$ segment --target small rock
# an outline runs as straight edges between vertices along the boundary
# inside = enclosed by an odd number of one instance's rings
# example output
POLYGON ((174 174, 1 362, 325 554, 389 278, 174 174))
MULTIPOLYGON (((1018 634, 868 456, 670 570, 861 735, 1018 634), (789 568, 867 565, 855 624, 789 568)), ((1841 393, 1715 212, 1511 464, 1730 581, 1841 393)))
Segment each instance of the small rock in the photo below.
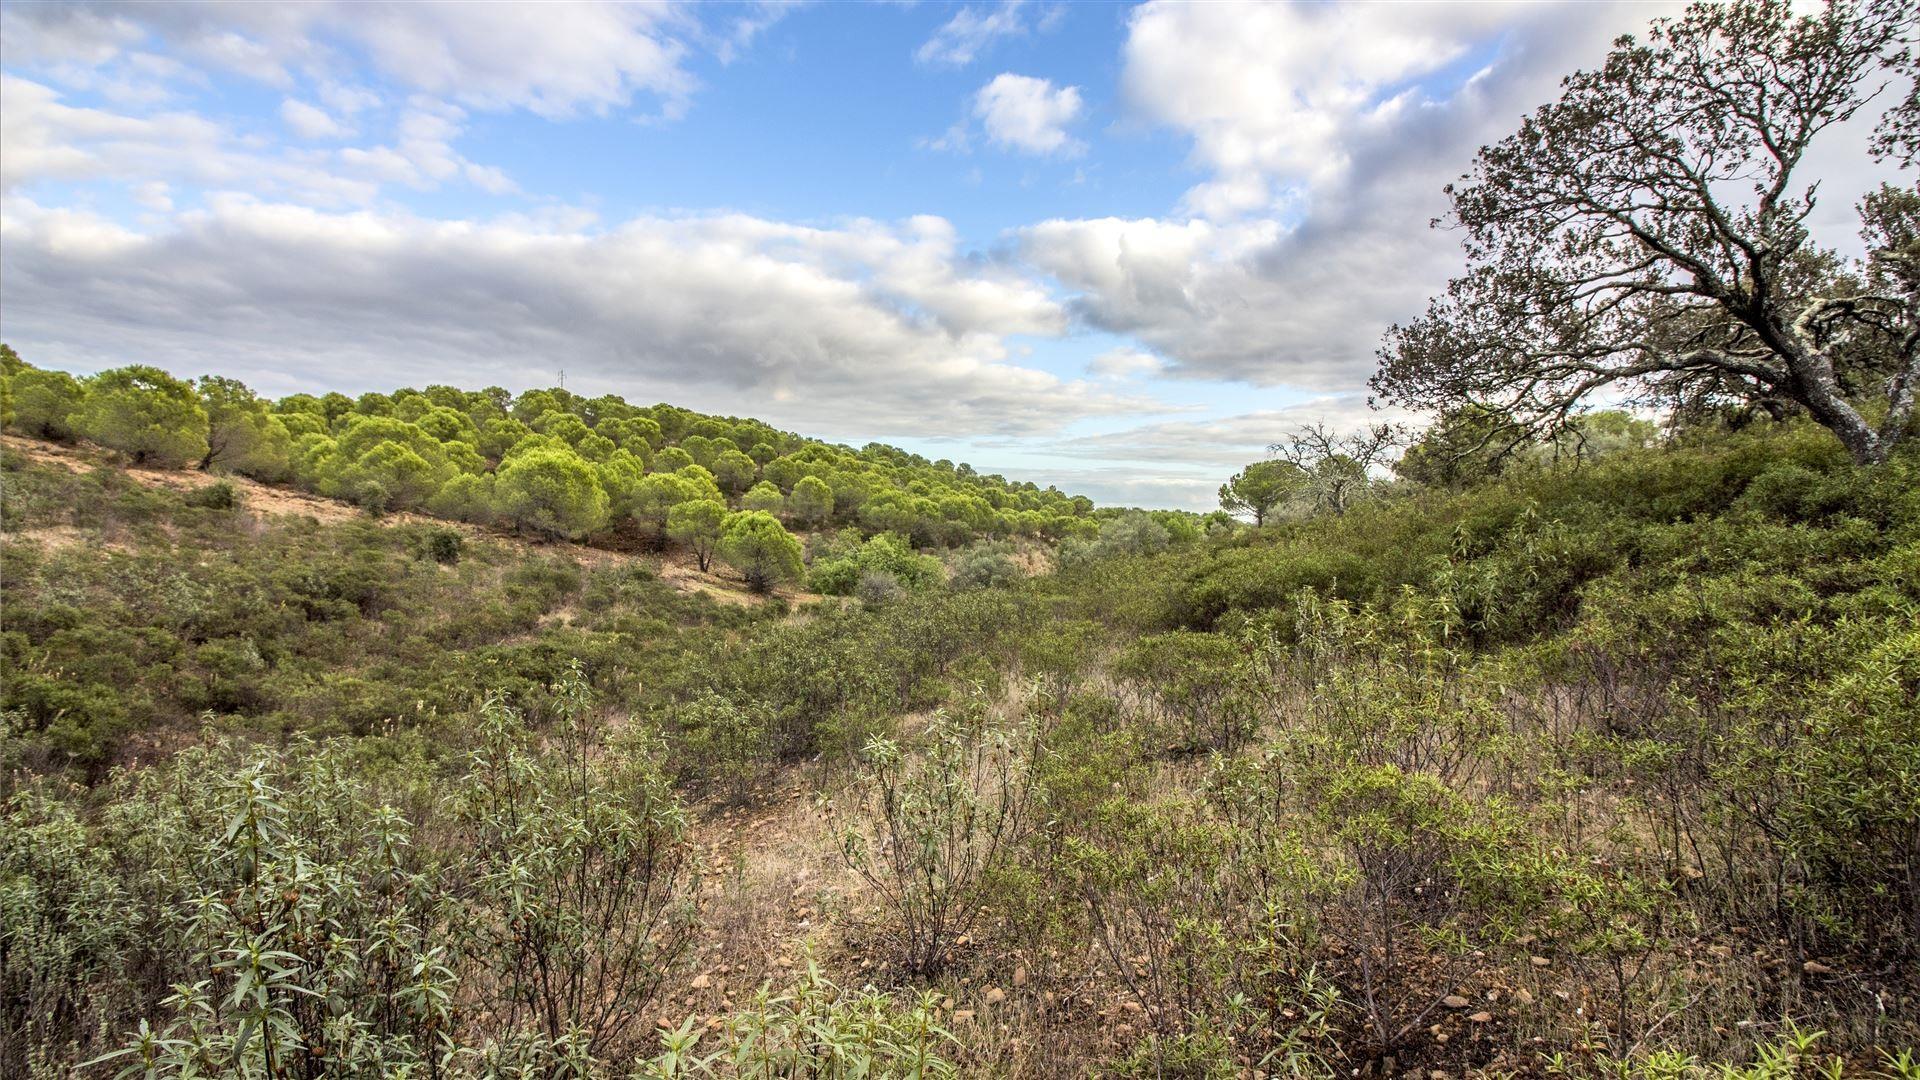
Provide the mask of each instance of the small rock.
POLYGON ((1548 958, 1536 955, 1530 957, 1529 961, 1532 966, 1538 968, 1544 968, 1550 966, 1551 962, 1548 958))
POLYGON ((1492 1014, 1486 1011, 1481 1011, 1471 1014, 1466 1018, 1473 1023, 1488 1023, 1493 1019, 1492 1014))
POLYGON ((1470 1004, 1470 1000, 1463 996, 1455 994, 1449 995, 1442 999, 1442 1004, 1449 1009, 1462 1009, 1467 1008, 1470 1004))

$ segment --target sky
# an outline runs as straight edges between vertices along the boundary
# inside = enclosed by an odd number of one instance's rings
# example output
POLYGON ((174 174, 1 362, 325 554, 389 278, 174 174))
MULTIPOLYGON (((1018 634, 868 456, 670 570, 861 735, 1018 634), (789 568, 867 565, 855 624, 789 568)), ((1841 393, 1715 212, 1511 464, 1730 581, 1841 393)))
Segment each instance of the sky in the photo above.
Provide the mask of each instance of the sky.
POLYGON ((1362 423, 1375 350, 1389 325, 1415 317, 1463 264, 1456 235, 1428 227, 1478 147, 1510 133, 1573 69, 1597 65, 1611 39, 1673 9, 1649 4, 678 4, 14 3, 0 4, 0 335, 31 362, 84 373, 132 362, 239 377, 262 392, 552 385, 745 417, 838 442, 880 441, 1120 504, 1207 509, 1221 480, 1303 422, 1362 423))

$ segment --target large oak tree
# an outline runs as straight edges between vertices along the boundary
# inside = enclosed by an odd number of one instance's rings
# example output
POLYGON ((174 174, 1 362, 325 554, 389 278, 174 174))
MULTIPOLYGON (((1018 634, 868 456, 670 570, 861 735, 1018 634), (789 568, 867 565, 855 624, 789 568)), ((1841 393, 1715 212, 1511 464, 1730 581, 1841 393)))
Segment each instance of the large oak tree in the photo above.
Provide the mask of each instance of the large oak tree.
POLYGON ((1417 321, 1390 331, 1372 387, 1388 400, 1423 408, 1489 407, 1533 429, 1562 426, 1580 403, 1606 388, 1623 398, 1762 403, 1775 412, 1797 408, 1833 431, 1860 463, 1883 462, 1911 427, 1920 375, 1920 298, 1912 271, 1912 240, 1920 215, 1913 192, 1889 187, 1863 205, 1864 235, 1875 256, 1864 266, 1840 261, 1810 231, 1819 187, 1806 176, 1809 150, 1819 137, 1861 139, 1859 150, 1913 163, 1916 107, 1913 94, 1895 102, 1889 90, 1912 73, 1914 16, 1905 4, 1876 0, 1831 3, 1815 15, 1798 16, 1777 0, 1742 0, 1731 4, 1697 3, 1676 19, 1657 21, 1644 41, 1619 38, 1602 67, 1568 77, 1560 100, 1537 111, 1511 137, 1481 150, 1472 173, 1450 188, 1452 223, 1463 230, 1470 268, 1417 321), (1893 101, 1869 147, 1861 112, 1893 101))

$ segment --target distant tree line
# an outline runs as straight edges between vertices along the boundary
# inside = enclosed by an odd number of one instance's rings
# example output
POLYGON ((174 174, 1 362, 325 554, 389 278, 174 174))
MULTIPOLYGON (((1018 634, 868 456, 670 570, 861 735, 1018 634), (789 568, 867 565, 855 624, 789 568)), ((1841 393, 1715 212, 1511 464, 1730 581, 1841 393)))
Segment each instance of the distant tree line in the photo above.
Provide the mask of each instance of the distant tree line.
POLYGON ((146 364, 117 368, 84 378, 33 366, 6 348, 0 404, 8 430, 51 440, 90 439, 138 466, 233 473, 347 500, 372 512, 410 511, 580 542, 624 537, 649 546, 684 545, 705 571, 717 556, 761 590, 802 579, 802 547, 791 531, 853 529, 859 535, 895 534, 908 548, 946 548, 1025 537, 1054 541, 1097 534, 1093 501, 874 443, 858 449, 806 439, 751 419, 710 416, 664 404, 637 407, 614 395, 587 398, 557 387, 514 394, 497 387, 471 392, 444 385, 357 396, 298 394, 271 401, 231 378, 210 375, 190 382, 146 364))

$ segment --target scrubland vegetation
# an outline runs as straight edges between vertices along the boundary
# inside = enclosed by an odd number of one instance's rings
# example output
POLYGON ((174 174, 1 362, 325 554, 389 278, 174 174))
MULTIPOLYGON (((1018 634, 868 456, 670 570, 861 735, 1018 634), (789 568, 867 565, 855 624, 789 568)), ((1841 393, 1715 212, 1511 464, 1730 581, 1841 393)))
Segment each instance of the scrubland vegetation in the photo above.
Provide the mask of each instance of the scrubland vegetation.
POLYGON ((1828 1067, 1897 1073, 1920 1024, 1913 943, 1920 924, 1920 470, 1911 453, 1865 468, 1808 422, 1693 423, 1668 432, 1598 418, 1584 459, 1540 446, 1501 462, 1498 476, 1364 482, 1342 514, 1300 495, 1261 529, 1169 529, 1147 516, 1115 516, 1031 577, 993 540, 943 556, 896 534, 815 534, 811 576, 855 597, 734 603, 663 577, 660 559, 344 508, 330 521, 248 509, 270 489, 121 468, 82 448, 62 458, 8 443, 5 562, 4 1056, 6 1072, 115 1074, 394 1075, 1282 1074, 1382 1071, 1682 1075, 1709 1062, 1746 1062, 1752 1076, 1828 1067), (702 831, 739 807, 772 806, 780 834, 841 871, 765 896, 711 858, 702 831), (816 916, 784 937, 707 942, 702 930, 795 893, 816 916), (761 978, 703 992, 729 966, 761 978))
MULTIPOLYGON (((1483 262, 1418 324, 1390 335, 1378 386, 1436 408, 1411 437, 1392 428, 1289 435, 1220 489, 1221 514, 1096 510, 1089 501, 883 447, 833 447, 754 423, 541 391, 450 389, 262 400, 230 379, 185 382, 146 366, 82 379, 7 356, 0 465, 0 1074, 145 1077, 1920 1077, 1920 442, 1913 438, 1919 198, 1893 187, 1866 206, 1870 267, 1809 247, 1810 195, 1762 184, 1757 208, 1687 225, 1682 199, 1637 217, 1553 193, 1532 248, 1501 231, 1525 217, 1500 201, 1535 180, 1515 146, 1483 155, 1482 180, 1454 195, 1483 262), (1653 407, 1596 411, 1588 396, 1616 381, 1653 407)), ((1696 7, 1544 109, 1522 134, 1543 161, 1601 131, 1593 95, 1642 92, 1625 165, 1596 150, 1561 169, 1687 172, 1689 123, 1723 164, 1756 126, 1782 178, 1800 137, 1851 114, 1862 67, 1898 50, 1910 21, 1897 7, 1839 5, 1806 20, 1768 3, 1696 7), (1810 117, 1660 108, 1703 57, 1751 61, 1726 85, 1826 86, 1810 117)))

